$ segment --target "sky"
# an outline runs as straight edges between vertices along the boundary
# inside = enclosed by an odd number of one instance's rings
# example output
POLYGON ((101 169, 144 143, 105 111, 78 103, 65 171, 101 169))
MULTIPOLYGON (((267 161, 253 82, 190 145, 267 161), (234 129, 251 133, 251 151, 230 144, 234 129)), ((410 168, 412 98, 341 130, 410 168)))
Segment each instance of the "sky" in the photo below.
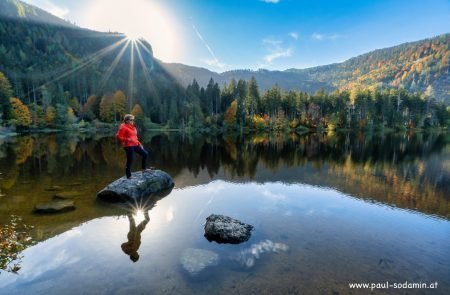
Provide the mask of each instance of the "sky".
POLYGON ((366 0, 362 1, 338 0, 332 1, 278 0, 94 0, 23 0, 53 14, 75 23, 79 26, 101 31, 116 31, 125 33, 131 37, 143 37, 152 45, 155 57, 165 62, 177 62, 189 65, 202 67, 218 72, 222 72, 235 69, 258 69, 283 70, 291 68, 305 68, 344 61, 350 58, 373 50, 432 37, 450 32, 450 0, 366 0))

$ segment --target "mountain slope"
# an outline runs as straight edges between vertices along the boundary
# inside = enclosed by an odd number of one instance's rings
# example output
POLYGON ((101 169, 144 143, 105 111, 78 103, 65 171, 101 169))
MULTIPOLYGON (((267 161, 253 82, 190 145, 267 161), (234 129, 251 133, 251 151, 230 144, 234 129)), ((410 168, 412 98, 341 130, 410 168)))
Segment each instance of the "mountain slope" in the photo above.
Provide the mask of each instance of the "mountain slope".
POLYGON ((166 71, 170 74, 181 84, 185 87, 193 81, 193 79, 196 79, 200 86, 206 86, 212 77, 216 83, 222 84, 226 82, 226 80, 223 76, 218 73, 209 70, 204 68, 196 67, 182 64, 178 63, 162 63, 162 65, 166 71))
POLYGON ((424 92, 430 84, 438 100, 445 101, 450 105, 450 33, 440 36, 415 42, 407 43, 392 47, 373 51, 350 59, 344 62, 301 70, 291 69, 286 71, 306 76, 310 79, 317 81, 330 82, 334 87, 344 89, 361 86, 374 86, 404 88, 411 92, 424 92))
POLYGON ((0 17, 3 18, 12 19, 30 22, 44 23, 49 24, 61 26, 76 27, 70 23, 61 19, 39 8, 29 4, 16 0, 0 0, 0 17))
POLYGON ((313 93, 322 88, 327 91, 331 91, 335 88, 326 81, 319 81, 312 79, 306 75, 287 71, 270 71, 261 69, 257 71, 243 70, 228 71, 221 74, 228 82, 231 78, 249 80, 254 76, 262 90, 267 90, 277 83, 282 89, 289 90, 295 90, 313 93))
POLYGON ((205 86, 211 76, 221 85, 233 79, 243 79, 248 80, 254 75, 262 91, 276 84, 286 90, 299 90, 312 93, 322 88, 329 91, 335 89, 347 89, 360 86, 365 87, 370 86, 404 88, 411 92, 424 93, 430 84, 435 98, 450 105, 450 33, 440 36, 415 42, 407 43, 392 47, 373 51, 350 59, 344 62, 304 69, 290 69, 283 71, 260 70, 256 71, 246 70, 235 70, 218 74, 205 69, 187 66, 180 64, 172 64, 170 72, 185 86, 196 78, 201 86, 205 86))
POLYGON ((97 32, 68 25, 63 20, 46 22, 46 21, 35 22, 31 15, 37 18, 42 16, 56 18, 22 2, 10 0, 0 0, 3 9, 0 14, 0 72, 5 73, 13 86, 14 95, 28 104, 33 102, 43 106, 65 103, 72 98, 77 98, 81 105, 85 103, 90 95, 97 95, 97 109, 101 97, 118 90, 125 92, 130 106, 139 103, 148 116, 156 123, 166 118, 170 106, 183 90, 171 75, 165 71, 158 60, 153 55, 151 45, 142 39, 133 46, 122 34, 97 32), (12 11, 24 11, 25 18, 10 17, 12 11), (131 66, 134 74, 130 75, 131 66), (134 47, 134 54, 130 53, 134 47))

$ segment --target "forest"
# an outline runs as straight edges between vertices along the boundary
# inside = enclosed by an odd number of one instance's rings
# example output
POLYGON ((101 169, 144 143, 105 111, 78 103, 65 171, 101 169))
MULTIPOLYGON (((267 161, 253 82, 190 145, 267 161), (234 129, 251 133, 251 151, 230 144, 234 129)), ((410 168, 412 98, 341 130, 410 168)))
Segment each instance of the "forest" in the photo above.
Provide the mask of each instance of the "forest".
MULTIPOLYGON (((201 84, 195 79, 186 85, 160 61, 153 56, 151 45, 143 39, 132 43, 119 33, 101 33, 84 29, 2 19, 0 23, 0 124, 3 129, 15 130, 99 128, 113 129, 125 113, 133 113, 137 118, 137 123, 144 129, 172 129, 218 131, 247 129, 278 130, 312 129, 317 130, 352 129, 370 130, 448 127, 449 123, 449 109, 442 101, 442 86, 437 87, 431 78, 438 77, 441 82, 448 77, 448 34, 431 40, 404 45, 378 51, 347 61, 341 71, 354 73, 349 81, 374 72, 381 57, 391 66, 395 58, 415 65, 413 69, 408 67, 408 73, 396 87, 370 79, 371 83, 345 83, 336 89, 322 88, 312 93, 311 89, 289 90, 273 82, 272 86, 261 87, 255 76, 244 79, 230 78, 227 82, 210 79, 208 83, 201 84), (420 81, 421 88, 415 88, 404 82, 407 77, 415 77, 411 83, 420 81), (354 69, 362 70, 359 75, 354 69)), ((326 70, 325 66, 313 73, 318 74, 326 70)), ((390 73, 402 71, 389 69, 390 73)))
POLYGON ((12 87, 6 76, 0 72, 0 93, 2 112, 2 125, 16 128, 20 130, 46 128, 82 128, 90 126, 110 128, 120 122, 124 114, 131 113, 136 116, 138 125, 146 129, 163 128, 197 130, 238 130, 243 128, 263 130, 313 129, 320 130, 352 129, 369 130, 430 128, 435 127, 448 127, 450 118, 450 113, 446 105, 434 99, 433 89, 430 85, 424 95, 412 94, 402 89, 354 88, 350 90, 335 91, 330 93, 320 90, 311 95, 305 92, 295 91, 283 91, 276 85, 260 94, 256 79, 252 78, 249 82, 242 80, 237 81, 233 79, 221 88, 212 78, 206 88, 199 86, 195 79, 181 92, 180 96, 158 106, 158 113, 147 111, 138 103, 132 103, 123 90, 109 92, 100 97, 92 94, 84 101, 72 96, 68 91, 63 92, 63 96, 54 105, 51 100, 45 101, 45 92, 42 100, 27 104, 19 98, 13 97, 12 87))

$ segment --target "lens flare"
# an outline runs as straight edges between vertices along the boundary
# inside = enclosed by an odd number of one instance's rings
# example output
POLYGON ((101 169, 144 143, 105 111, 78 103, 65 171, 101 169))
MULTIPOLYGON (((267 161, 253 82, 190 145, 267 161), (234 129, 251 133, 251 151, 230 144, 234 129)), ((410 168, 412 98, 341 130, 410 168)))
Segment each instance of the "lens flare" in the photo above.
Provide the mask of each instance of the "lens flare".
POLYGON ((181 53, 179 44, 182 37, 178 32, 180 27, 177 24, 176 19, 171 16, 169 12, 164 9, 162 3, 154 3, 153 1, 141 0, 113 1, 105 0, 91 1, 86 7, 81 21, 81 25, 92 29, 103 31, 111 31, 123 33, 131 41, 136 41, 140 38, 146 39, 152 46, 155 56, 164 61, 176 61, 181 53))

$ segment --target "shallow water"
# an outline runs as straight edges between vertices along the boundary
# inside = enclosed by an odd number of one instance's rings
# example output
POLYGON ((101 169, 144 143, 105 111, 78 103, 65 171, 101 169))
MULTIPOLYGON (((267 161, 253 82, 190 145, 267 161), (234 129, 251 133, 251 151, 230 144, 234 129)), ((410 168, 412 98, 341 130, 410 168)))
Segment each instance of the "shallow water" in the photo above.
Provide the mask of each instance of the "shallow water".
POLYGON ((124 154, 111 137, 97 138, 61 135, 14 138, 0 145, 1 188, 0 221, 6 223, 11 214, 22 216, 24 223, 36 226, 30 233, 39 243, 24 250, 18 274, 2 271, 0 275, 0 293, 7 294, 306 294, 368 294, 368 289, 349 289, 349 283, 401 283, 438 282, 437 290, 415 289, 377 289, 374 294, 448 294, 450 290, 450 229, 449 214, 450 148, 447 134, 403 134, 386 136, 340 135, 260 135, 230 138, 184 137, 178 134, 145 136, 145 147, 154 152, 150 164, 167 171, 175 178, 176 186, 169 195, 158 201, 148 212, 151 221, 145 224, 143 212, 132 212, 94 200, 95 193, 112 180, 122 175, 124 154), (210 243, 203 236, 203 224, 209 214, 224 214, 253 225, 255 229, 249 241, 238 245, 210 243), (31 214, 34 204, 49 200, 55 192, 50 189, 73 193, 77 209, 68 213, 46 216, 31 214), (184 269, 180 260, 185 250, 190 248, 207 250, 218 254, 220 262, 193 276, 184 269), (130 227, 129 212, 142 231, 138 235, 138 260, 124 252, 123 247, 132 232, 136 238, 136 230, 130 227))

